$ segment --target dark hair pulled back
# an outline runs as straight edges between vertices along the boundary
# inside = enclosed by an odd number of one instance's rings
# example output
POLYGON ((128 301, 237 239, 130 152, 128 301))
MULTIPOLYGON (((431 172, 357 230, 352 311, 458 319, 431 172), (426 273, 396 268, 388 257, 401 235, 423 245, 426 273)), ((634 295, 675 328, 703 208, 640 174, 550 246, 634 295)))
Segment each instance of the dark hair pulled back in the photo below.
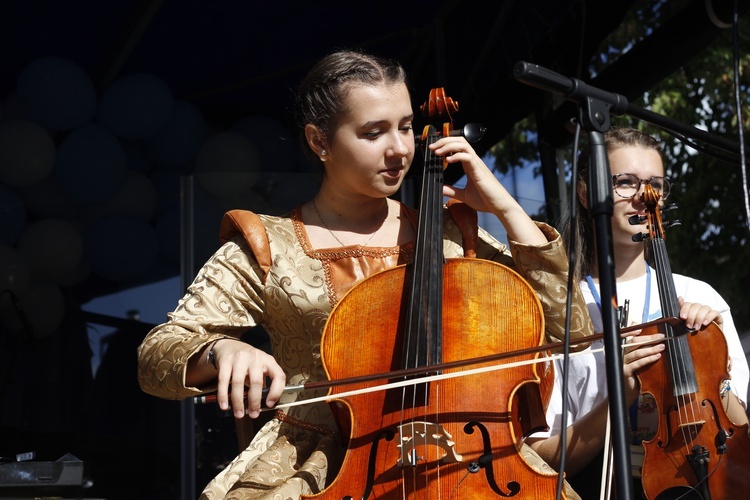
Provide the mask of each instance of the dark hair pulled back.
POLYGON ((317 163, 320 158, 310 149, 305 137, 305 125, 310 124, 315 125, 321 132, 324 139, 330 138, 337 128, 341 117, 347 113, 347 95, 352 87, 358 85, 371 85, 407 83, 407 76, 403 67, 396 61, 354 50, 341 50, 327 55, 316 63, 301 82, 297 92, 295 106, 295 119, 303 149, 310 159, 317 163))

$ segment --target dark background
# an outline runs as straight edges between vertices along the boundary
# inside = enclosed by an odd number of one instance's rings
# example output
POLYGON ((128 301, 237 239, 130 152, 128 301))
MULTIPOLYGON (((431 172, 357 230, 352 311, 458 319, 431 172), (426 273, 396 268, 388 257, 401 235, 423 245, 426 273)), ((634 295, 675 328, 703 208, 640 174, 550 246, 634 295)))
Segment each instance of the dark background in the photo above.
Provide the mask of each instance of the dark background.
MULTIPOLYGON (((408 70, 416 110, 433 87, 441 87, 460 104, 460 119, 485 124, 487 135, 475 147, 481 154, 505 137, 518 120, 551 107, 551 95, 514 80, 512 70, 517 61, 529 61, 630 99, 638 96, 695 55, 721 32, 716 19, 730 24, 732 1, 713 1, 714 19, 707 13, 705 0, 682 1, 676 14, 597 76, 588 73, 586 64, 638 1, 550 0, 362 2, 342 1, 311 2, 230 0, 76 1, 10 0, 0 7, 0 118, 4 122, 30 119, 19 95, 19 78, 32 62, 53 55, 80 67, 90 78, 99 106, 113 85, 132 75, 153 75, 167 86, 174 111, 178 102, 200 113, 200 136, 180 136, 189 157, 177 164, 158 160, 152 138, 115 136, 127 153, 127 169, 153 182, 155 208, 144 220, 112 219, 104 226, 115 231, 92 232, 102 201, 60 199, 47 183, 22 186, 0 185, 26 203, 23 220, 27 226, 48 218, 64 218, 86 234, 84 256, 109 255, 106 264, 91 260, 85 278, 59 285, 64 311, 54 332, 39 338, 33 328, 45 313, 26 310, 6 294, 0 303, 16 319, 1 330, 0 457, 31 450, 52 461, 68 451, 85 461, 89 488, 64 493, 109 498, 179 498, 186 488, 180 484, 180 404, 150 397, 140 392, 135 379, 135 349, 151 326, 133 314, 126 319, 85 312, 80 306, 94 298, 193 271, 216 245, 216 225, 225 205, 209 203, 198 193, 192 197, 198 212, 192 220, 184 218, 185 177, 195 172, 201 144, 211 135, 234 128, 242 120, 259 153, 255 166, 262 180, 254 188, 255 202, 284 199, 267 209, 284 210, 304 196, 310 168, 298 153, 288 124, 293 88, 315 60, 337 48, 360 48, 399 60, 408 70), (97 372, 93 373, 87 331, 93 323, 114 328, 97 372), (181 245, 186 223, 195 238, 181 245), (132 272, 122 270, 134 258, 132 272), (278 183, 285 177, 296 181, 291 184, 278 183), (155 251, 144 244, 154 238, 155 251), (30 206, 29 198, 47 207, 30 206)), ((235 453, 232 420, 207 407, 197 409, 197 477, 192 478, 199 488, 235 453)), ((573 113, 565 106, 546 123, 547 141, 560 146, 570 139, 564 125, 573 113)), ((79 129, 45 126, 57 150, 79 129)), ((12 248, 19 246, 20 235, 3 225, 3 243, 12 248)), ((108 123, 99 114, 90 116, 90 123, 108 123)), ((740 12, 745 13, 750 1, 739 1, 740 12)))

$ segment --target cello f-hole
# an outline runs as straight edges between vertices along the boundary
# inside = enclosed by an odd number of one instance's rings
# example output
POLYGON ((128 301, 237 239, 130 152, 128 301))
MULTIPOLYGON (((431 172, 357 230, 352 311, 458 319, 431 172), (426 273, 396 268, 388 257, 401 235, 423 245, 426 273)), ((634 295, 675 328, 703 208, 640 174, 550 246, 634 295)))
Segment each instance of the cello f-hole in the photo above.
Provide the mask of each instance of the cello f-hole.
MULTIPOLYGON (((364 491, 361 497, 363 500, 367 499, 371 495, 375 472, 375 466, 378 447, 378 443, 383 440, 390 442, 394 439, 395 433, 389 429, 384 429, 375 439, 370 450, 367 478, 364 491)), ((353 500, 352 496, 346 496, 341 500, 353 500)))
POLYGON ((483 439, 484 449, 484 453, 476 461, 471 463, 468 468, 469 472, 475 473, 482 469, 485 470, 486 479, 492 490, 499 495, 503 497, 512 497, 518 494, 521 490, 521 485, 516 481, 509 481, 506 486, 508 493, 501 491, 495 479, 492 464, 493 457, 491 439, 488 431, 485 426, 478 422, 473 421, 466 424, 464 428, 467 434, 473 433, 475 427, 479 429, 483 439))

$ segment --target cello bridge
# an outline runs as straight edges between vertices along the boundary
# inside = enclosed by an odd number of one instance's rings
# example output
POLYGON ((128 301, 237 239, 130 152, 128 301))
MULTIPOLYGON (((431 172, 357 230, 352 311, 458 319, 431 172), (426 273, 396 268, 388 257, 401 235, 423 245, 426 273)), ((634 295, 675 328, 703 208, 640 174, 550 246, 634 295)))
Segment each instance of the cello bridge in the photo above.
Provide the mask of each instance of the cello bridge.
POLYGON ((400 458, 397 466, 416 465, 418 461, 424 460, 424 456, 420 456, 416 453, 418 448, 435 447, 442 449, 444 452, 440 459, 445 462, 462 462, 462 456, 455 451, 455 442, 452 441, 452 436, 439 424, 428 422, 412 422, 407 424, 403 424, 398 427, 400 437, 398 447, 400 450, 400 458))

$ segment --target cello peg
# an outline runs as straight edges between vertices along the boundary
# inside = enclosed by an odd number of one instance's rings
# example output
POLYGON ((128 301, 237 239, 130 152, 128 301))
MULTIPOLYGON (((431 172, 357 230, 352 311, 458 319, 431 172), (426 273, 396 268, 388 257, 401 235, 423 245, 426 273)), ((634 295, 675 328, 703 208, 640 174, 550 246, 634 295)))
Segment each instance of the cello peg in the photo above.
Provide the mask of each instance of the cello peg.
POLYGON ((466 138, 469 143, 473 143, 477 142, 482 139, 483 136, 486 131, 486 127, 480 124, 476 123, 468 123, 459 129, 455 129, 450 132, 450 135, 455 136, 462 136, 466 138))

